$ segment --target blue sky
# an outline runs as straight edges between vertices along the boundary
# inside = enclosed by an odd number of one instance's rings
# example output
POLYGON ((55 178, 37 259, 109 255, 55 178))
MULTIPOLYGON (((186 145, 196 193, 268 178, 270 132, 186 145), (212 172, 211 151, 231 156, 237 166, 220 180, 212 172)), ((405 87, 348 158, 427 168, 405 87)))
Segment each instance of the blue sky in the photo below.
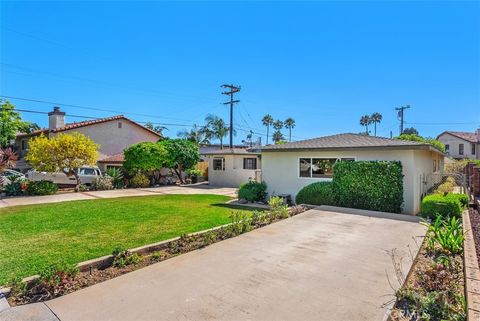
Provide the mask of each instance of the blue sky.
MULTIPOLYGON (((168 125, 167 136, 175 136, 179 130, 195 123, 201 125, 206 114, 212 113, 228 119, 228 108, 222 104, 227 97, 221 95, 221 83, 241 84, 242 90, 236 97, 242 101, 235 108, 236 142, 241 141, 252 127, 256 133, 265 134, 260 118, 268 113, 279 119, 293 117, 297 124, 292 133, 295 140, 342 132, 360 132, 359 117, 379 111, 384 118, 378 129, 378 135, 398 134, 398 122, 395 107, 407 104, 412 106, 406 113, 406 127, 415 126, 424 136, 434 136, 445 130, 473 131, 480 126, 480 3, 474 2, 237 2, 1 2, 1 50, 0 95, 112 110, 116 112, 61 106, 70 115, 101 117, 122 113, 135 120, 184 125, 168 125)), ((11 99, 18 108, 49 112, 54 105, 11 99)), ((23 118, 47 126, 46 115, 23 113, 23 118)), ((78 121, 82 119, 70 117, 67 121, 78 121)))

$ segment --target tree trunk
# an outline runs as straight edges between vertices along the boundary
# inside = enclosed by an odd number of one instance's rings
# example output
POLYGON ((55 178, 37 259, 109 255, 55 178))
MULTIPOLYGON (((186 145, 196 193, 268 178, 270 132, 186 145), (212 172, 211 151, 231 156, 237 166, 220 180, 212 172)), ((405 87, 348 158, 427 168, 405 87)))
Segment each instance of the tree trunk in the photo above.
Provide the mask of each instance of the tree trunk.
POLYGON ((289 142, 291 142, 291 128, 289 128, 289 142))
POLYGON ((376 121, 374 124, 374 135, 377 136, 376 129, 376 121))
POLYGON ((184 185, 184 181, 181 174, 182 172, 181 166, 178 166, 178 168, 174 168, 174 170, 182 185, 183 183, 184 185))
POLYGON ((269 131, 269 126, 267 126, 267 134, 266 145, 268 145, 269 131))
POLYGON ((220 145, 222 151, 223 149, 223 139, 224 138, 220 137, 220 145))

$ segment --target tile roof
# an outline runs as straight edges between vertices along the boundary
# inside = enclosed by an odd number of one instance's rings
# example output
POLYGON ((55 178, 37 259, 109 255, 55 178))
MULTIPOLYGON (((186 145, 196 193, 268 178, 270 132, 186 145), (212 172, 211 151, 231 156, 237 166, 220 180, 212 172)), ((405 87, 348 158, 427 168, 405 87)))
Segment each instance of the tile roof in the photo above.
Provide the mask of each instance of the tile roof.
POLYGON ((98 161, 98 162, 103 163, 123 163, 124 159, 124 154, 122 153, 118 154, 112 155, 105 157, 105 158, 98 161))
POLYGON ((113 116, 104 118, 97 119, 84 121, 65 124, 64 126, 58 128, 52 129, 48 129, 48 128, 37 130, 27 134, 26 133, 17 135, 17 137, 25 137, 34 136, 42 134, 53 133, 65 131, 87 126, 103 123, 115 120, 123 119, 143 128, 148 131, 160 137, 161 135, 152 130, 149 129, 141 125, 136 122, 129 119, 122 115, 113 116))
POLYGON ((444 134, 449 134, 451 135, 470 142, 475 143, 480 142, 480 141, 475 132, 464 132, 450 131, 446 131, 441 134, 438 137, 444 134))
POLYGON ((362 148, 366 149, 371 148, 410 148, 429 147, 430 145, 425 143, 380 137, 362 135, 360 134, 344 133, 346 134, 339 134, 321 137, 277 145, 271 145, 262 147, 262 151, 272 151, 318 149, 332 149, 357 148, 362 148))

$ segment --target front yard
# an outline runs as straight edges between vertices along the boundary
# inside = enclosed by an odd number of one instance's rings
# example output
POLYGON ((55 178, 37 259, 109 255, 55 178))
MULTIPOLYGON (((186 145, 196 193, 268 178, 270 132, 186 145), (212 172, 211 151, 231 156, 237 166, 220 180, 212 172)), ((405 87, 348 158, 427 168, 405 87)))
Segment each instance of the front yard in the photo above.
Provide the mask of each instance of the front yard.
POLYGON ((73 264, 112 253, 115 247, 131 248, 151 243, 229 223, 232 210, 250 211, 248 209, 228 206, 224 203, 232 198, 216 195, 162 195, 79 201, 39 205, 20 206, 0 209, 0 285, 4 285, 13 277, 25 277, 36 274, 53 263, 64 263, 73 264))

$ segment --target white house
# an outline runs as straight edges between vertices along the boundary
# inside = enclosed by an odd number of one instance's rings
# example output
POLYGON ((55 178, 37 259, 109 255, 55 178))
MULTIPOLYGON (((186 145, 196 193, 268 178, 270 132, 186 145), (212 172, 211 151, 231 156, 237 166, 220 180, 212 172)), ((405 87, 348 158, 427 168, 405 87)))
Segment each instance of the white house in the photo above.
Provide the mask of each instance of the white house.
POLYGON ((480 159, 480 128, 475 132, 466 132, 446 131, 437 136, 437 139, 442 142, 445 146, 445 150, 446 154, 454 158, 463 159, 463 158, 474 159, 480 159))
POLYGON ((161 139, 161 135, 121 115, 110 117, 79 122, 69 123, 65 124, 65 113, 61 111, 59 107, 54 107, 54 110, 48 114, 49 118, 49 128, 38 130, 28 134, 21 134, 17 135, 15 143, 15 148, 21 160, 16 164, 20 170, 27 170, 28 164, 23 160, 28 151, 28 143, 31 138, 38 136, 42 134, 48 137, 56 136, 59 133, 69 134, 74 132, 78 132, 87 136, 100 145, 98 163, 99 167, 104 170, 107 165, 120 165, 123 161, 123 150, 128 147, 136 143, 143 142, 155 142, 161 139), (107 159, 107 163, 102 161, 107 159))
POLYGON ((417 214, 420 210, 421 198, 431 186, 430 182, 432 174, 443 169, 444 154, 430 145, 423 143, 354 134, 340 134, 277 145, 264 146, 261 151, 262 167, 262 179, 267 183, 269 195, 290 194, 294 198, 301 188, 314 182, 319 181, 331 180, 333 176, 332 167, 337 160, 382 160, 401 161, 403 167, 404 181, 404 201, 403 212, 409 214, 417 214))
POLYGON ((215 150, 203 153, 208 157, 208 175, 209 185, 228 187, 238 187, 240 184, 248 182, 250 180, 261 180, 261 171, 260 152, 251 149, 237 148, 230 149, 228 148, 221 150, 215 150))

